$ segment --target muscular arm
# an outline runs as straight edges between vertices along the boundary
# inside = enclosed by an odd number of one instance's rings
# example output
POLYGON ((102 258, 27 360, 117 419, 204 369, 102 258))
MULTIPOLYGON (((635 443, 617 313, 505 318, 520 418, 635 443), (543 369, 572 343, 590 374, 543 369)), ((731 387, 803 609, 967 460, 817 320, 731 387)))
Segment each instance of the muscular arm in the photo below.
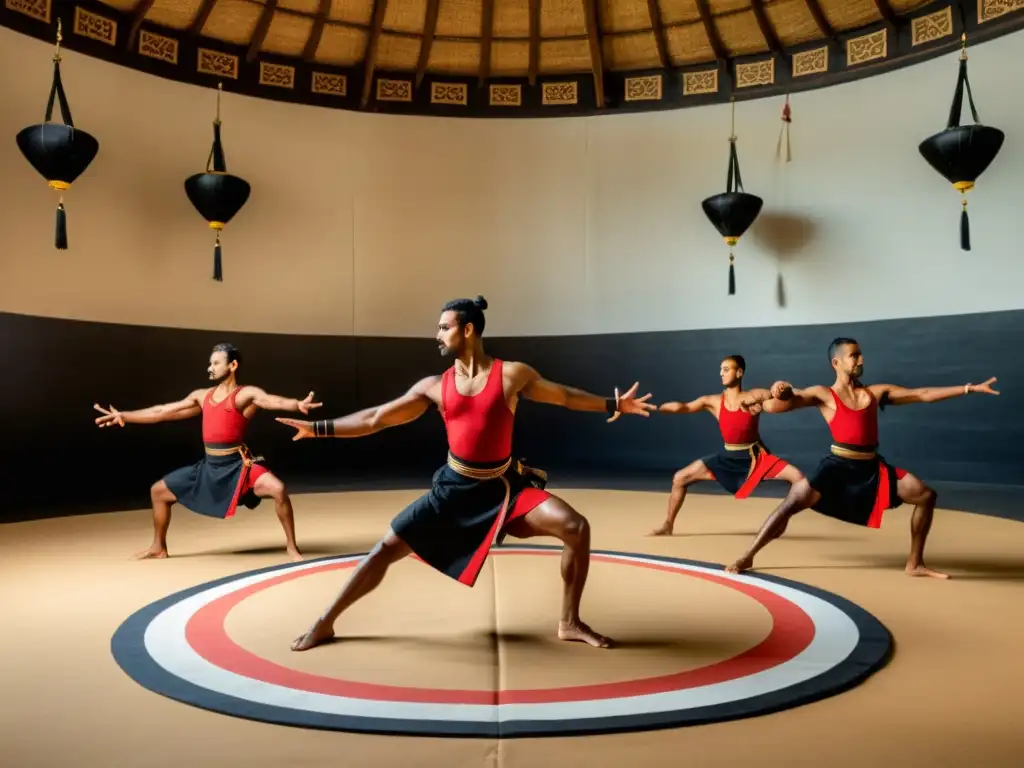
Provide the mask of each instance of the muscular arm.
POLYGON ((658 407, 659 412, 671 414, 691 414, 700 412, 713 410, 713 396, 705 395, 688 402, 671 401, 663 404, 658 407))
POLYGON ((594 412, 607 412, 609 405, 609 398, 589 393, 580 389, 546 380, 533 368, 520 362, 509 366, 516 392, 523 397, 536 402, 559 406, 572 410, 594 412))
POLYGON ((203 390, 195 390, 181 400, 153 406, 140 410, 119 412, 125 423, 138 424, 150 424, 168 421, 184 420, 199 415, 202 410, 202 398, 203 390))
POLYGON ((963 385, 944 387, 905 388, 897 385, 887 384, 877 384, 867 387, 881 403, 884 396, 886 404, 895 406, 919 403, 931 403, 966 395, 973 391, 970 385, 963 385))
POLYGON ((236 400, 240 408, 244 408, 251 404, 263 410, 299 412, 299 405, 302 401, 296 398, 290 398, 267 393, 263 389, 253 386, 246 386, 236 400))
POLYGON ((327 420, 327 434, 319 433, 319 437, 354 438, 368 435, 413 421, 425 413, 431 404, 438 402, 441 377, 433 376, 421 380, 401 396, 384 404, 365 409, 333 420, 327 420))

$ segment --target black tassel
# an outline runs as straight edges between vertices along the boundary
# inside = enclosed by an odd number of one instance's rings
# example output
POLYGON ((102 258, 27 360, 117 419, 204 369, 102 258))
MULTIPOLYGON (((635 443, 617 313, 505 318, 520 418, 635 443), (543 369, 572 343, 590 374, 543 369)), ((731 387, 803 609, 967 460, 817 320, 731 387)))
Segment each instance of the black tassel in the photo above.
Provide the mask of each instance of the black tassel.
POLYGON ((66 250, 68 246, 66 223, 66 214, 62 201, 57 206, 56 219, 55 248, 59 250, 66 250))
POLYGON ((967 251, 971 251, 970 238, 970 232, 969 221, 966 206, 966 201, 964 201, 961 215, 960 224, 961 246, 962 250, 967 251))
POLYGON ((732 256, 730 256, 729 275, 729 284, 728 295, 735 295, 736 291, 734 265, 732 256))
POLYGON ((214 254, 214 270, 213 279, 216 281, 222 281, 222 266, 221 247, 220 240, 218 235, 215 245, 214 254))

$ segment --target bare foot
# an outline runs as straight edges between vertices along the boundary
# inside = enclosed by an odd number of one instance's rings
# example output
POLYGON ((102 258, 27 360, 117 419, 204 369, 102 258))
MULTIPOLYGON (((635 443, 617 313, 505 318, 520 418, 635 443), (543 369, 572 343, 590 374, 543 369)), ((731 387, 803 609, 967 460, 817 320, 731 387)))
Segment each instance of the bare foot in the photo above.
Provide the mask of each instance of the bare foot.
POLYGON ((908 575, 914 577, 928 577, 942 579, 949 579, 950 575, 933 570, 924 566, 925 565, 912 566, 908 564, 905 570, 908 575))
POLYGON ((559 622, 558 636, 560 640, 569 641, 578 641, 586 643, 594 647, 605 648, 610 648, 613 644, 612 640, 594 631, 588 626, 581 622, 559 622))
POLYGON ((288 547, 287 551, 289 558, 292 562, 298 562, 303 561, 304 557, 297 547, 288 547))
POLYGON ((725 572, 736 574, 740 573, 749 569, 753 566, 753 558, 744 556, 725 568, 725 572))
POLYGON ((650 532, 648 535, 653 536, 671 536, 673 532, 673 526, 667 523, 665 523, 660 527, 650 532))
POLYGON ((168 555, 166 548, 157 547, 153 546, 148 549, 134 554, 131 559, 137 560, 148 559, 166 559, 168 555))
POLYGON ((334 631, 332 626, 323 624, 318 621, 308 632, 299 637, 292 643, 291 648, 294 651, 303 651, 308 650, 334 637, 334 631))

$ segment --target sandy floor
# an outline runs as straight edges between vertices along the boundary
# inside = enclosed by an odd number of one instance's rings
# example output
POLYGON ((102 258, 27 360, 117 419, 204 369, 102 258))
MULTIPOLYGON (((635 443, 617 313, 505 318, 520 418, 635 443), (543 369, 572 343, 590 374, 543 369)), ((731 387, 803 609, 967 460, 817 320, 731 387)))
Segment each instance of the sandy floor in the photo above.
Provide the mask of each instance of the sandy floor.
MULTIPOLYGON (((875 614, 894 634, 897 654, 889 666, 850 692, 805 707, 743 721, 636 734, 502 741, 380 737, 272 726, 207 712, 148 692, 122 673, 109 654, 110 637, 126 616, 163 595, 220 577, 283 562, 282 535, 269 505, 222 523, 176 510, 170 533, 171 560, 136 563, 126 558, 151 540, 148 510, 0 526, 1 603, 0 766, 404 766, 605 766, 716 765, 737 761, 758 766, 1020 766, 1023 670, 1019 651, 1024 625, 1024 525, 949 510, 938 513, 929 548, 929 564, 954 574, 949 582, 906 578, 901 571, 908 541, 909 507, 889 512, 882 531, 866 531, 806 513, 792 522, 785 538, 766 549, 758 563, 762 570, 838 593, 875 614)), ((553 640, 560 590, 557 557, 492 557, 474 591, 454 584, 413 561, 402 562, 376 594, 354 607, 337 629, 354 640, 302 655, 287 653, 287 642, 302 631, 347 576, 346 571, 310 576, 257 595, 230 614, 226 627, 233 640, 263 657, 306 671, 404 685, 481 687, 494 684, 494 645, 502 656, 503 686, 516 688, 619 680, 699 666, 736 654, 765 636, 770 622, 743 598, 721 588, 652 571, 622 578, 621 567, 595 562, 584 600, 584 619, 626 644, 615 651, 599 651, 553 640)), ((565 491, 562 495, 593 523, 593 547, 726 563, 739 554, 774 502, 691 494, 672 538, 656 539, 644 535, 662 520, 665 495, 630 492, 565 491)), ((391 518, 416 493, 396 491, 302 496, 295 498, 300 543, 309 557, 368 550, 391 518)))

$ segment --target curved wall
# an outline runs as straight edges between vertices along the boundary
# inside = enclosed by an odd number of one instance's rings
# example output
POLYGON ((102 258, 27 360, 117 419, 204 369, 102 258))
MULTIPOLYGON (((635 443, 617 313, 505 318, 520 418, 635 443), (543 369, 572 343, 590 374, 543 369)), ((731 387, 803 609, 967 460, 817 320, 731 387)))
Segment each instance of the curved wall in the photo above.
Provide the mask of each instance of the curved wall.
MULTIPOLYGON (((793 163, 776 162, 781 99, 743 102, 735 110, 744 187, 766 199, 763 215, 737 248, 738 296, 726 296, 727 250, 700 210, 700 199, 725 189, 730 112, 726 107, 577 119, 468 121, 349 113, 225 95, 221 106, 229 169, 253 183, 253 197, 224 233, 225 282, 212 282, 212 236, 183 193, 183 179, 204 167, 211 137, 214 92, 151 77, 67 51, 62 70, 76 124, 100 138, 100 154, 66 198, 71 250, 52 249, 54 195, 18 153, 12 135, 42 117, 50 78, 51 46, 0 28, 0 132, 11 138, 0 150, 0 291, 4 356, 13 371, 3 383, 11 469, 59 433, 89 458, 77 460, 82 478, 121 460, 155 480, 171 463, 195 458, 196 424, 97 434, 89 407, 97 398, 127 409, 177 397, 202 382, 208 347, 228 333, 247 350, 249 374, 265 387, 301 395, 314 387, 334 414, 395 395, 417 376, 441 367, 429 341, 440 304, 452 296, 485 294, 493 351, 527 358, 552 377, 602 392, 636 377, 662 401, 714 391, 720 355, 738 350, 750 360, 752 385, 783 376, 801 383, 828 378, 824 349, 837 332, 865 336, 869 377, 920 383, 959 383, 995 373, 1009 385, 1018 364, 1002 352, 1024 335, 1024 261, 1020 260, 1024 109, 1013 80, 1024 65, 1023 32, 970 48, 971 84, 983 121, 1007 131, 1005 147, 970 196, 973 251, 959 251, 957 194, 918 156, 917 142, 945 126, 957 68, 956 56, 793 97, 793 163)), ((885 440, 916 468, 958 481, 1020 482, 1022 452, 1008 439, 996 458, 984 458, 1008 423, 1022 420, 1004 399, 967 400, 887 415, 885 440)), ((526 408, 517 433, 529 458, 572 466, 674 467, 714 448, 715 426, 700 418, 617 425, 615 437, 590 417, 526 408)), ((434 463, 444 448, 437 420, 354 444, 293 445, 267 417, 253 428, 261 452, 285 475, 309 459, 324 471, 380 459, 434 463)), ((774 449, 811 463, 828 437, 816 414, 799 414, 765 425, 774 449)))

